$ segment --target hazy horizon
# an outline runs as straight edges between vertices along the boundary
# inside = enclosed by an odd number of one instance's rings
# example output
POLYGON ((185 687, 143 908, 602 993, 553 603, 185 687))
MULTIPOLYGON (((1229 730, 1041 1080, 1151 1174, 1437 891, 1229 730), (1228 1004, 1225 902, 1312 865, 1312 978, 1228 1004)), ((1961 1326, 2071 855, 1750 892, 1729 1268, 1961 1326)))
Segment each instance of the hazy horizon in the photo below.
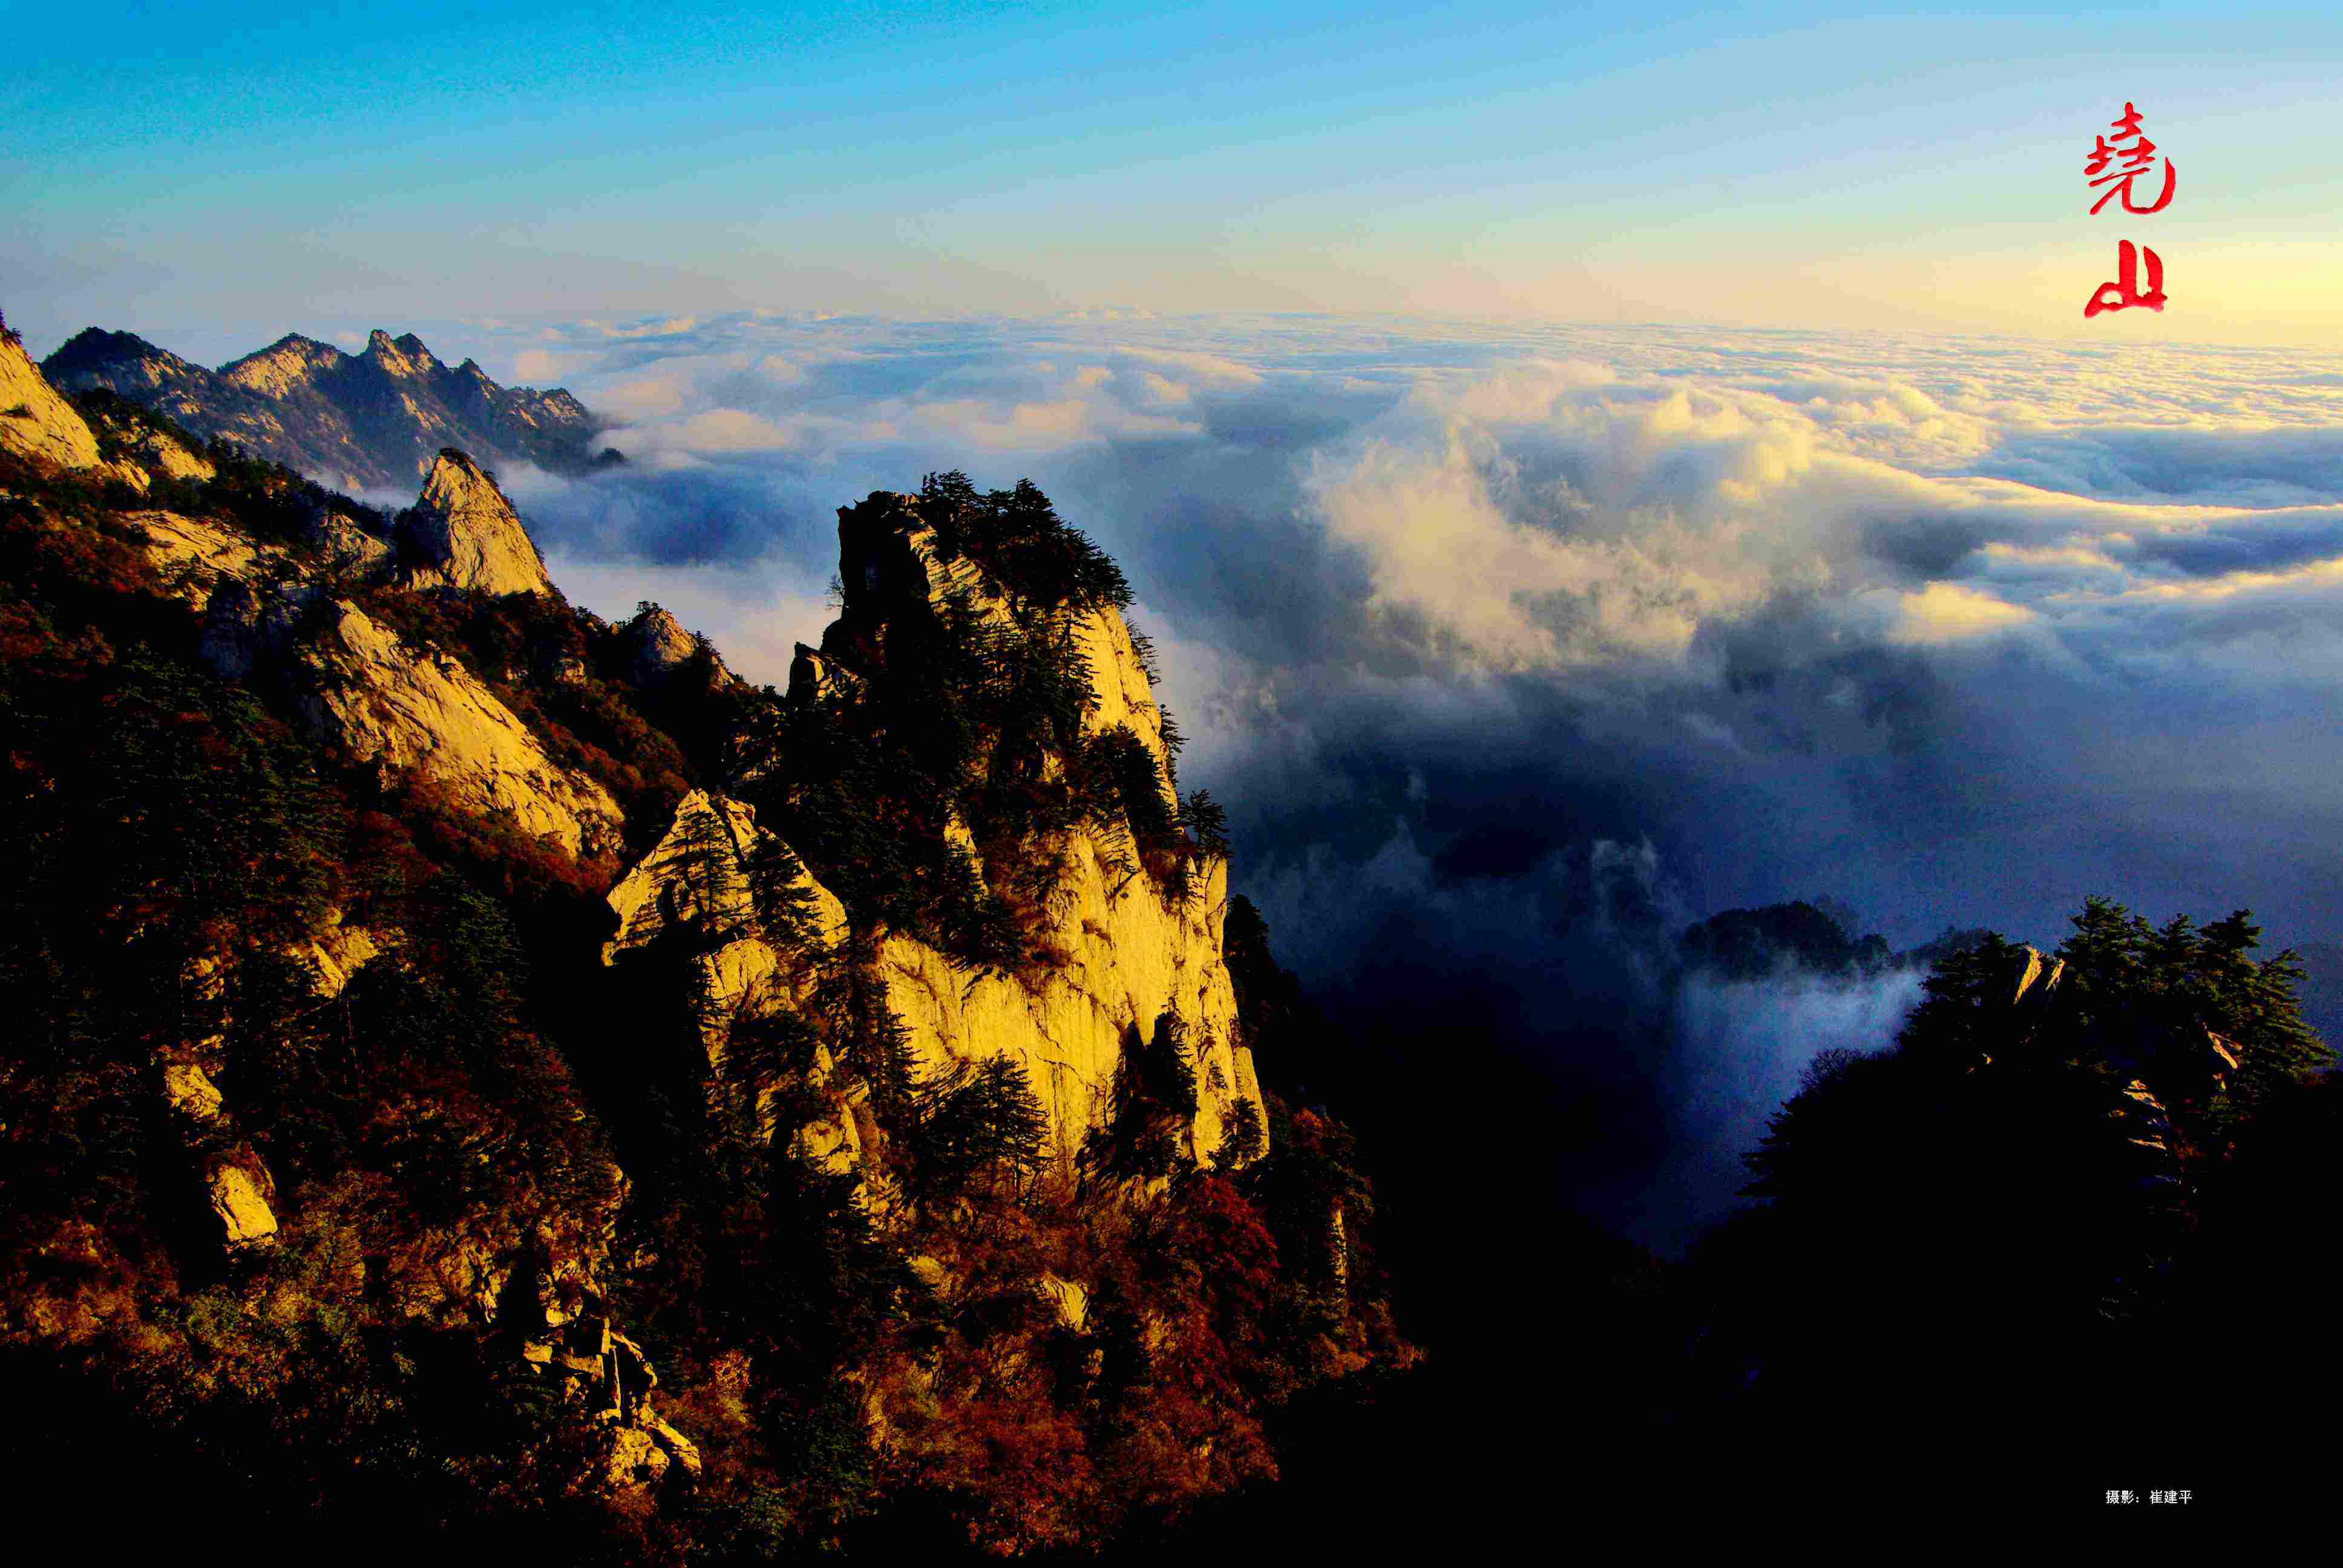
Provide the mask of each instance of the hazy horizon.
POLYGON ((45 343, 95 321, 167 338, 299 314, 343 325, 510 312, 821 310, 920 316, 1074 309, 1390 311, 1618 323, 2016 331, 2071 341, 2283 343, 2343 327, 2330 215, 2343 178, 2319 151, 2343 29, 2332 13, 2278 4, 2076 16, 2047 5, 1887 16, 1836 3, 1745 10, 1484 5, 1432 21, 1396 7, 1213 4, 1163 14, 1135 5, 794 6, 780 14, 704 2, 651 15, 612 5, 509 6, 489 17, 432 3, 386 13, 106 7, 25 18, 0 190, 20 218, 0 243, 0 271, 21 327, 45 343), (2090 215, 2083 157, 2127 100, 2179 174, 2177 200, 2150 219, 2090 215), (2171 271, 2172 308, 2081 319, 2121 236, 2156 244, 2171 271))

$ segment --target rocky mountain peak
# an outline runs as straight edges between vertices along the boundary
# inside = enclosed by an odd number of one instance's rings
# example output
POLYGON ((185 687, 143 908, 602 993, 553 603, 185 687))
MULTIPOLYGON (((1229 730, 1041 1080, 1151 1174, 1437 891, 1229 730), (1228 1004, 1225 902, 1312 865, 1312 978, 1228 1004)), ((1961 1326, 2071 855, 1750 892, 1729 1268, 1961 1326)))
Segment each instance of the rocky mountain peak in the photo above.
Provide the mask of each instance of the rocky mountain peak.
POLYGON ((1005 623, 1041 612, 1061 618, 1089 668, 1095 701, 1083 720, 1086 732, 1094 735, 1121 727, 1130 729, 1155 760, 1161 791, 1168 801, 1177 798, 1161 709, 1152 696, 1152 681, 1124 618, 1112 604, 1071 602, 1044 612, 1019 603, 1013 587, 993 579, 971 557, 949 546, 920 513, 919 497, 876 491, 856 507, 840 508, 841 616, 825 637, 821 651, 850 665, 883 658, 889 623, 907 615, 934 615, 948 598, 960 597, 982 618, 1005 623))
POLYGON ((427 473, 438 450, 456 446, 495 463, 519 459, 555 473, 591 473, 600 463, 590 443, 600 423, 566 392, 499 387, 470 361, 453 370, 439 362, 417 335, 375 330, 356 356, 296 333, 216 370, 188 362, 130 334, 93 329, 79 334, 43 364, 49 379, 60 390, 109 389, 175 421, 202 437, 222 437, 340 489, 402 487, 427 473))
POLYGON ((334 347, 297 334, 288 334, 265 348, 224 366, 218 373, 227 381, 270 397, 282 398, 310 384, 317 377, 337 370, 346 357, 334 347))
POLYGON ((443 587, 498 596, 519 593, 554 593, 538 550, 518 517, 490 476, 459 450, 446 447, 434 461, 417 505, 400 518, 398 536, 409 587, 443 587))
POLYGON ((383 329, 377 328, 370 333, 367 348, 359 357, 388 375, 401 378, 427 378, 433 372, 442 368, 417 335, 409 333, 394 339, 383 329))
MULTIPOLYGON (((665 608, 652 603, 623 628, 629 653, 629 674, 637 686, 648 688, 662 685, 690 666, 701 650, 701 641, 665 608)), ((711 652, 709 674, 713 680, 723 684, 734 679, 719 658, 711 652)))
POLYGON ((43 362, 44 374, 58 387, 101 386, 122 389, 121 377, 134 377, 154 385, 162 377, 182 369, 201 374, 201 369, 132 333, 89 327, 75 335, 43 362))

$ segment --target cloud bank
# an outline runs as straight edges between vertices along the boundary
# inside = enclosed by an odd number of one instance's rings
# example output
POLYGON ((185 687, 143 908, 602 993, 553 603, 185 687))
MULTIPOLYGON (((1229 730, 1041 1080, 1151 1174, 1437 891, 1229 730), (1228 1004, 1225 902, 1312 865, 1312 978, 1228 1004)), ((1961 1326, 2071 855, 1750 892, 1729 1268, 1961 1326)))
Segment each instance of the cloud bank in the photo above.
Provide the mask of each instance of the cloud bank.
POLYGON ((1388 1017, 1395 976, 1442 991, 1487 1049, 1545 1065, 1559 1104, 1579 1104, 1586 1170, 1634 1169, 1587 1199, 1658 1237, 1723 1201, 1683 1168, 1683 1150, 1741 1137, 1816 1047, 1891 1026, 1898 998, 1775 1000, 1795 1029, 1760 1028, 1734 997, 1671 1002, 1650 978, 1672 928, 1721 908, 1832 893, 1900 945, 1958 922, 2053 942, 2085 893, 2103 890, 2157 914, 2252 906, 2286 940, 2331 939, 2343 924, 2343 356, 2259 349, 2062 347, 2007 339, 1652 328, 1532 328, 1302 316, 910 322, 749 313, 538 327, 475 325, 465 346, 501 376, 562 383, 615 419, 627 472, 574 485, 532 477, 520 499, 570 592, 608 613, 656 596, 711 633, 748 674, 781 680, 790 642, 820 631, 838 505, 954 467, 990 485, 1030 476, 1126 565, 1192 743, 1182 774, 1232 805, 1240 874, 1292 961, 1328 995, 1388 1017))

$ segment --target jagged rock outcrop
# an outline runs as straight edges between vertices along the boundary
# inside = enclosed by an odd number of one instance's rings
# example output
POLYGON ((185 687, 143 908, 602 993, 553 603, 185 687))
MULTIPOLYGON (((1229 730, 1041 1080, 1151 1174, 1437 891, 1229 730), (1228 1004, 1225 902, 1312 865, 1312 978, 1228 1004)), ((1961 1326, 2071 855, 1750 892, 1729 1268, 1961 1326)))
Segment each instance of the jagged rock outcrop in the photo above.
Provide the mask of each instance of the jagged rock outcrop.
POLYGON ((519 1292, 507 1304, 502 1330, 519 1338, 517 1359, 524 1370, 555 1385, 562 1398, 582 1403, 594 1420, 608 1428, 608 1445, 597 1482, 611 1492, 649 1489, 665 1478, 672 1466, 695 1479, 702 1473, 699 1447, 659 1414, 651 1400, 659 1377, 639 1343, 617 1329, 609 1314, 594 1302, 575 1316, 544 1301, 538 1292, 519 1292))
POLYGON ((2047 1006, 2056 995, 2064 974, 2064 961, 2055 957, 2047 957, 2036 949, 2026 946, 2020 949, 2011 1005, 2015 1009, 2037 1010, 2047 1006))
MULTIPOLYGON (((778 843, 745 802, 694 790, 682 801, 666 835, 607 895, 619 925, 602 953, 606 965, 674 931, 698 938, 694 958, 706 1006, 698 1018, 711 1081, 724 1075, 726 1039, 736 1018, 804 1005, 816 978, 806 950, 764 926, 751 888, 757 857, 778 843)), ((839 1078, 827 1047, 818 1045, 802 1087, 818 1097, 821 1108, 789 1132, 799 1151, 839 1174, 860 1170, 864 1151, 855 1108, 867 1095, 839 1078)), ((849 926, 843 904, 808 875, 795 884, 805 898, 803 939, 824 956, 844 942, 849 926)), ((781 1085, 761 1085, 756 1111, 767 1136, 777 1131, 770 1119, 781 1085)))
MULTIPOLYGON (((639 688, 655 690, 669 685, 682 672, 691 668, 703 653, 702 640, 686 628, 669 611, 652 604, 622 628, 628 678, 639 688)), ((706 650, 709 681, 714 685, 730 685, 737 679, 711 648, 706 650)))
MULTIPOLYGON (((876 491, 856 507, 839 508, 841 560, 840 578, 845 596, 840 617, 826 630, 819 657, 856 668, 883 662, 890 622, 907 615, 932 614, 950 596, 961 596, 982 618, 1006 623, 1014 618, 1011 606, 970 559, 940 552, 934 529, 917 514, 917 497, 876 491)), ((1084 732, 1096 735, 1121 727, 1130 728, 1155 759, 1161 789, 1168 799, 1172 795, 1171 764, 1164 740, 1161 711, 1122 615, 1110 605, 1063 610, 1074 644, 1090 669, 1095 703, 1084 715, 1084 732)), ((819 680, 829 673, 824 666, 809 671, 819 680)), ((792 664, 792 692, 799 676, 792 664)), ((799 648, 799 660, 812 651, 799 648)))
MULTIPOLYGON (((1262 1102, 1250 1050, 1238 1036, 1235 1000, 1222 946, 1228 896, 1225 860, 1212 859, 1188 900, 1169 904, 1141 877, 1116 869, 1111 848, 1091 829, 1074 834, 1068 875, 1051 905, 1050 940, 1068 961, 1037 980, 988 973, 969 977, 927 944, 890 932, 880 953, 889 1003, 910 1030, 913 1049, 929 1067, 1008 1051, 1019 1060, 1049 1114, 1054 1147, 1069 1152, 1103 1119, 1127 1029, 1149 1035, 1161 1017, 1178 1020, 1193 1056, 1200 1108, 1187 1132, 1187 1151, 1202 1161, 1212 1158, 1237 1101, 1262 1102)), ((845 605, 823 639, 824 655, 850 668, 881 666, 889 625, 903 617, 932 614, 948 596, 962 595, 983 617, 1010 619, 1013 608, 967 558, 946 558, 910 496, 880 492, 839 513, 845 605)), ((1153 759, 1158 789, 1168 802, 1175 799, 1161 712, 1122 615, 1109 604, 1061 610, 1090 673, 1094 702, 1082 718, 1087 735, 1128 728, 1153 759)))
POLYGON ((538 551, 513 508, 490 477, 460 450, 443 449, 433 462, 417 505, 400 516, 397 531, 407 587, 441 587, 497 596, 522 593, 554 594, 538 551))
POLYGON ((19 456, 43 470, 60 471, 94 468, 100 463, 100 455, 96 437, 86 421, 49 383, 25 355, 19 340, 0 322, 0 449, 19 456))
POLYGON ((221 1113, 225 1098, 201 1066, 192 1062, 176 1062, 164 1064, 159 1076, 164 1099, 173 1111, 198 1123, 210 1121, 221 1113))
POLYGON ((601 466, 591 443, 601 424, 567 391, 500 387, 469 360, 452 369, 438 361, 418 337, 376 331, 358 355, 295 334, 213 371, 128 334, 91 328, 75 337, 43 363, 49 378, 60 389, 103 387, 173 419, 203 437, 223 437, 341 489, 404 487, 427 473, 437 450, 454 446, 496 463, 529 462, 554 473, 585 473, 601 466))
POLYGON ((342 511, 327 509, 312 521, 307 530, 307 539, 330 574, 355 578, 375 578, 386 576, 396 557, 393 548, 342 511))
POLYGON ((999 974, 970 974, 927 944, 894 932, 884 937, 879 955, 888 1003, 906 1027, 913 1051, 926 1070, 1004 1053, 1018 1060, 1049 1116, 1052 1149, 1065 1155, 1077 1151, 1090 1129, 1104 1125, 1127 1030, 1149 1037, 1161 1017, 1179 1020, 1194 1059, 1199 1108, 1182 1140, 1188 1153, 1208 1164, 1219 1148, 1233 1105, 1246 1100, 1266 1121, 1251 1051, 1238 1035, 1234 996, 1220 944, 1227 896, 1225 865, 1214 865, 1191 905, 1168 910, 1154 892, 1110 869, 1094 839, 1078 834, 1067 881, 1052 911, 1051 938, 1068 955, 1068 963, 1037 980, 999 974))
MULTIPOLYGON (((307 676, 297 704, 316 731, 330 737, 357 762, 437 784, 459 809, 490 817, 505 814, 528 837, 550 837, 571 855, 597 855, 618 846, 624 813, 607 789, 588 777, 556 764, 523 722, 459 661, 450 655, 410 648, 347 599, 333 598, 299 616, 305 629, 286 653, 307 676)), ((230 646, 268 640, 265 627, 288 620, 246 593, 216 595, 206 635, 206 648, 230 646)))
MULTIPOLYGON (((1049 908, 1043 942, 1063 959, 1038 974, 975 970, 902 931, 875 932, 875 974, 924 1077, 1004 1054, 1020 1065, 1047 1114, 1051 1151, 1070 1159, 1107 1119, 1127 1036, 1151 1037, 1161 1020, 1176 1020, 1193 1058, 1199 1107, 1181 1136, 1187 1154, 1207 1164, 1217 1155, 1236 1104, 1249 1101, 1259 1124, 1267 1125, 1252 1056, 1237 1028, 1235 998, 1221 944, 1228 899, 1225 860, 1209 859, 1184 900, 1167 899, 1144 873, 1133 873, 1095 829, 1077 829, 1067 845, 1066 872, 1049 908)), ((729 935, 704 959, 722 1019, 759 1003, 784 961, 749 919, 745 869, 749 844, 765 831, 741 803, 697 794, 679 810, 675 829, 609 895, 622 925, 606 960, 680 920, 720 924, 729 935), (704 853, 696 862, 686 847, 719 820, 732 859, 730 892, 711 891, 704 853)), ((811 699, 799 683, 836 678, 844 669, 883 670, 889 629, 903 617, 932 613, 947 594, 964 594, 982 614, 1008 618, 1012 610, 966 559, 944 559, 906 497, 880 495, 840 513, 842 570, 848 598, 820 654, 801 648, 789 700, 794 707, 811 699)), ((1090 733, 1127 726, 1154 759, 1159 789, 1173 793, 1160 709, 1120 612, 1107 607, 1073 611, 1072 636, 1088 663, 1097 700, 1084 720, 1090 733)), ((809 874, 803 880, 821 940, 834 948, 848 930, 843 904, 809 874)), ((980 856, 961 829, 957 839, 984 874, 980 856)))
POLYGON ((271 1206, 266 1174, 245 1163, 224 1160, 216 1163, 206 1180, 211 1208, 221 1226, 226 1244, 232 1249, 243 1249, 272 1241, 280 1227, 271 1206))
POLYGON ((265 570, 270 556, 247 537, 208 521, 156 509, 124 514, 122 520, 144 535, 149 561, 167 583, 198 612, 206 608, 222 582, 248 584, 265 570))
MULTIPOLYGON (((339 551, 313 565, 216 522, 159 510, 124 515, 145 538, 150 560, 206 618, 200 650, 214 670, 229 679, 267 675, 291 689, 293 704, 313 733, 342 749, 355 761, 437 785, 457 809, 509 819, 529 837, 551 837, 571 855, 598 855, 618 845, 624 812, 603 785, 553 760, 535 734, 488 686, 451 655, 409 646, 339 590, 386 564, 389 549, 345 516, 327 510, 312 527, 320 541, 340 541, 339 551)), ((449 457, 436 491, 427 487, 418 532, 429 581, 489 591, 551 591, 532 542, 493 484, 460 457, 449 457)))

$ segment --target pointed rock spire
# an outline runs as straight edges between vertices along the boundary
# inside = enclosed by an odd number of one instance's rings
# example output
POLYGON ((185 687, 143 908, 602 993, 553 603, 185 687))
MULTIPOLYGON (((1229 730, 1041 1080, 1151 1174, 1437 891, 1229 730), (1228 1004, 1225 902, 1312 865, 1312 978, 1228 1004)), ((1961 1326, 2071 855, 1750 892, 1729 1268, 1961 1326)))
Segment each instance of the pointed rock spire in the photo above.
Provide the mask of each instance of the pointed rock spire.
POLYGON ((395 339, 380 327, 369 334, 367 346, 360 357, 393 377, 427 377, 438 367, 438 363, 417 336, 411 332, 395 339))
POLYGON ((409 587, 445 587, 495 595, 554 592, 540 556, 519 518, 489 476, 460 451, 445 447, 434 461, 417 505, 402 516, 397 533, 409 587))

